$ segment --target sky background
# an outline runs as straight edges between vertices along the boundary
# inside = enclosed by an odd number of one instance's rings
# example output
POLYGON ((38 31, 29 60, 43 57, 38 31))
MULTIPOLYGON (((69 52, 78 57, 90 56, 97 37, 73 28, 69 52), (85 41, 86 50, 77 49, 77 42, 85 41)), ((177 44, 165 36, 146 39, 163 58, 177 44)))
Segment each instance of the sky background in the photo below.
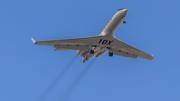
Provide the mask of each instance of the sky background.
POLYGON ((179 44, 180 32, 180 15, 179 10, 180 0, 95 0, 14 0, 0 0, 0 44, 1 48, 0 53, 0 101, 180 101, 180 48, 179 44), (155 58, 152 61, 139 58, 135 59, 117 56, 109 57, 107 53, 100 57, 83 63, 81 56, 77 56, 77 51, 54 51, 54 48, 50 46, 46 46, 34 45, 31 40, 32 36, 36 41, 47 40, 51 40, 75 38, 98 35, 116 12, 119 8, 127 8, 129 11, 128 15, 126 19, 127 23, 122 25, 115 31, 115 36, 121 40, 143 51, 154 55, 155 58))

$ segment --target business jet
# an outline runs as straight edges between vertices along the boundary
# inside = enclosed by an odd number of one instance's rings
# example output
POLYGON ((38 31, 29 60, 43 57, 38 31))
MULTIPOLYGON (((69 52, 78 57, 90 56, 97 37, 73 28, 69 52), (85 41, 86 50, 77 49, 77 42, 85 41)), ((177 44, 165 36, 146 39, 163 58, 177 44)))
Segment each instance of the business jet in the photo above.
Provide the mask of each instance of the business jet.
POLYGON ((114 33, 121 23, 126 23, 125 19, 128 13, 128 9, 119 9, 98 36, 89 37, 81 38, 69 39, 59 40, 41 41, 35 41, 32 37, 31 39, 35 45, 46 45, 53 46, 55 49, 56 47, 55 51, 70 50, 78 50, 77 53, 77 54, 82 56, 83 60, 84 63, 94 57, 99 57, 103 55, 106 51, 108 51, 108 55, 111 57, 114 55, 122 56, 127 57, 133 58, 137 58, 137 57, 146 59, 151 60, 155 57, 133 47, 118 39, 114 36, 114 33))

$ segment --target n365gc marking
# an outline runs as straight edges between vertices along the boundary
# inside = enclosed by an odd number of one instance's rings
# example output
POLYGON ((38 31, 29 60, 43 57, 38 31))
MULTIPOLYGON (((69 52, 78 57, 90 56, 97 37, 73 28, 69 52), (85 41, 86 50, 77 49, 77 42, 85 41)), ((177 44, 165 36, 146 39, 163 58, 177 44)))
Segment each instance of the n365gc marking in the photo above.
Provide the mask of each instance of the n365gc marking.
POLYGON ((114 41, 110 40, 106 40, 100 39, 98 43, 100 44, 107 45, 112 45, 110 44, 114 41))

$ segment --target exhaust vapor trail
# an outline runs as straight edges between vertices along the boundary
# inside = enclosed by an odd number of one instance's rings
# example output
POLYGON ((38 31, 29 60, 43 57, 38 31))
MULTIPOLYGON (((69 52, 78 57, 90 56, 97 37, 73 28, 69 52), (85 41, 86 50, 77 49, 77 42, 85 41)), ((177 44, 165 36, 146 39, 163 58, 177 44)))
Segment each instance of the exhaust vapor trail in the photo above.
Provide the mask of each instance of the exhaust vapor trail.
POLYGON ((72 92, 73 89, 77 86, 79 82, 88 70, 92 65, 94 63, 95 59, 95 57, 87 66, 80 74, 81 75, 76 76, 78 77, 76 78, 75 79, 69 87, 68 85, 68 87, 65 94, 62 98, 61 100, 64 101, 66 101, 69 97, 72 92))
POLYGON ((44 101, 53 88, 55 87, 62 78, 69 68, 74 62, 76 59, 78 55, 76 55, 64 69, 54 80, 45 90, 41 96, 39 97, 38 101, 44 101))

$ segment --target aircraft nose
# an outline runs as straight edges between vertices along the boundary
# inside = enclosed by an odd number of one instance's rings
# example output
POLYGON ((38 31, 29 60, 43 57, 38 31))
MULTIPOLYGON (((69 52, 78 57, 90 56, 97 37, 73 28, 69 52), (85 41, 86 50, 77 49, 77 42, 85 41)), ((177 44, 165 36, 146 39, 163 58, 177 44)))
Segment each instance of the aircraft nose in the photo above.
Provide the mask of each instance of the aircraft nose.
POLYGON ((122 11, 126 13, 128 12, 128 9, 123 9, 122 11))
POLYGON ((126 15, 128 13, 128 9, 120 9, 117 11, 124 12, 126 15))

